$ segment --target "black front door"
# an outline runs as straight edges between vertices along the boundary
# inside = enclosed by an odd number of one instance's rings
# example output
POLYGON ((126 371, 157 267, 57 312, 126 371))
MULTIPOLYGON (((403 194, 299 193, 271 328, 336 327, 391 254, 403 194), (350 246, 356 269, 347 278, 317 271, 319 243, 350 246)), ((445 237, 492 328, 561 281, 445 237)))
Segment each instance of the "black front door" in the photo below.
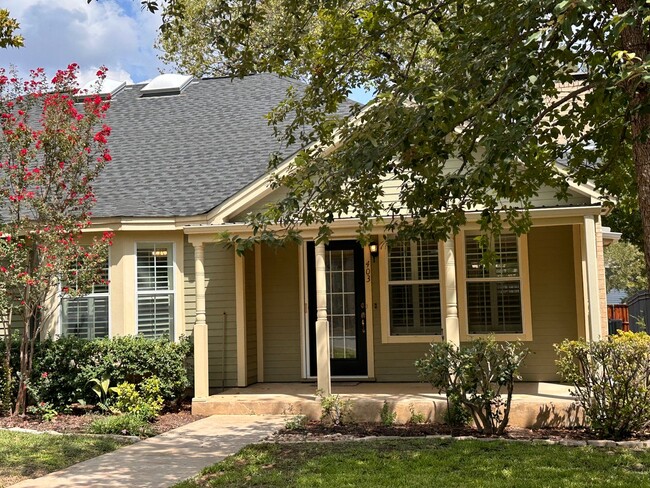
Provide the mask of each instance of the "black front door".
MULTIPOLYGON (((367 376, 367 360, 365 287, 363 277, 363 248, 355 241, 333 241, 328 244, 325 252, 327 304, 330 341, 330 353, 331 375, 336 376, 367 376)), ((308 248, 309 328, 310 374, 315 377, 317 370, 316 359, 316 342, 315 329, 316 317, 315 252, 314 243, 307 243, 308 248)))

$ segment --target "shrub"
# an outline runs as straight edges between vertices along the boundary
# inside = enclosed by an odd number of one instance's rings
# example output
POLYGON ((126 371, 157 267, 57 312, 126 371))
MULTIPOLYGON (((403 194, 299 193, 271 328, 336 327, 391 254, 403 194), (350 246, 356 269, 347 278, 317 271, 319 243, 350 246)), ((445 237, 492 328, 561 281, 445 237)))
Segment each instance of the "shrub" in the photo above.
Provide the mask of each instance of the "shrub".
POLYGON ((597 342, 573 341, 566 340, 555 346, 559 357, 556 362, 561 377, 574 386, 571 393, 584 410, 587 422, 594 433, 602 437, 620 439, 640 430, 650 422, 650 337, 645 333, 619 332, 618 334, 597 342))
POLYGON ((96 402, 96 397, 88 383, 94 378, 110 378, 112 385, 126 382, 137 384, 155 375, 159 380, 160 394, 165 402, 171 402, 181 397, 189 383, 185 363, 190 350, 190 343, 186 338, 176 343, 163 339, 147 339, 143 337, 123 337, 99 339, 91 341, 70 337, 44 341, 37 346, 32 378, 40 378, 46 372, 49 383, 46 387, 42 385, 39 389, 40 400, 48 402, 57 408, 63 408, 80 400, 90 403, 96 402))
POLYGON ((468 345, 459 348, 450 343, 444 342, 431 344, 430 349, 426 356, 415 363, 421 377, 440 392, 445 391, 450 405, 456 402, 469 411, 479 431, 489 434, 502 434, 508 424, 515 379, 520 379, 518 372, 529 351, 516 343, 498 342, 493 338, 472 340, 468 345), (505 401, 502 397, 503 392, 506 396, 505 401))
POLYGON ((384 401, 380 413, 380 420, 382 425, 386 427, 390 427, 394 425, 397 417, 397 413, 393 411, 391 407, 386 400, 384 401))
POLYGON ((350 400, 342 400, 339 395, 324 395, 320 389, 316 396, 320 398, 321 408, 321 420, 335 426, 341 426, 346 422, 350 414, 351 408, 351 404, 350 400))
POLYGON ((124 382, 116 387, 117 398, 114 405, 114 409, 119 412, 125 414, 134 414, 149 422, 158 417, 163 406, 163 400, 160 394, 160 382, 158 378, 154 376, 143 381, 140 385, 140 392, 133 383, 124 382))
POLYGON ((149 423, 145 420, 137 415, 133 414, 124 414, 122 415, 105 416, 96 419, 89 425, 89 432, 96 434, 106 434, 133 435, 143 437, 148 437, 155 434, 149 423))

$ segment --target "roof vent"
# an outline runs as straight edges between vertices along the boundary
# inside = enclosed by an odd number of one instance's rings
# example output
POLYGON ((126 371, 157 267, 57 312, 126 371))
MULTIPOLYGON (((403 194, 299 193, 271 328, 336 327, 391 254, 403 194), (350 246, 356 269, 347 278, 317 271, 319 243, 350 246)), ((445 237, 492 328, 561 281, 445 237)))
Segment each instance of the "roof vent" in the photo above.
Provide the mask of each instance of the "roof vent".
POLYGON ((193 79, 192 75, 170 74, 163 74, 156 77, 144 87, 141 89, 142 97, 155 96, 177 95, 181 93, 190 83, 193 79))
POLYGON ((124 89, 126 85, 126 81, 118 81, 110 79, 105 79, 100 83, 96 80, 88 81, 77 93, 76 98, 82 99, 91 95, 98 95, 103 99, 112 97, 124 89))

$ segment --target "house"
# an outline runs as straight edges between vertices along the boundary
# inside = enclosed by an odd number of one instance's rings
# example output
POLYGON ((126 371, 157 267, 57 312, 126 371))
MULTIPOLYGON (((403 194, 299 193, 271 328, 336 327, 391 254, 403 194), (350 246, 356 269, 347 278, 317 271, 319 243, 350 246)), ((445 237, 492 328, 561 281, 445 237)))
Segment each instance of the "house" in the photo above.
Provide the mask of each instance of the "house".
MULTIPOLYGON (((281 196, 282 189, 271 190, 266 166, 270 152, 281 149, 263 117, 295 82, 262 73, 239 80, 225 78, 196 80, 178 75, 163 75, 146 85, 110 84, 113 99, 107 124, 113 128, 110 144, 113 159, 99 180, 93 224, 88 233, 112 230, 115 235, 106 269, 111 284, 82 299, 63 301, 60 314, 48 323, 46 334, 70 334, 88 337, 142 334, 146 336, 193 337, 195 402, 205 400, 212 391, 229 386, 243 387, 259 382, 298 382, 314 380, 327 392, 333 379, 385 382, 417 381, 414 361, 424 354, 430 342, 444 340, 458 343, 491 333, 504 340, 522 340, 533 351, 522 373, 526 381, 557 381, 553 344, 566 338, 595 340, 607 334, 601 196, 589 185, 571 183, 568 201, 557 202, 552 189, 543 187, 534 201, 533 226, 527 235, 502 234, 493 244, 498 264, 490 269, 480 266, 481 252, 475 240, 478 213, 468 212, 468 225, 446 242, 410 242, 385 245, 379 228, 372 246, 361 247, 355 240, 355 219, 336 220, 328 246, 312 242, 317 230, 305 227, 303 244, 277 248, 260 245, 240 256, 216 241, 216 235, 226 230, 245 237, 251 231, 243 222, 246 214, 281 196)), ((387 198, 391 197, 392 182, 386 182, 387 198)))

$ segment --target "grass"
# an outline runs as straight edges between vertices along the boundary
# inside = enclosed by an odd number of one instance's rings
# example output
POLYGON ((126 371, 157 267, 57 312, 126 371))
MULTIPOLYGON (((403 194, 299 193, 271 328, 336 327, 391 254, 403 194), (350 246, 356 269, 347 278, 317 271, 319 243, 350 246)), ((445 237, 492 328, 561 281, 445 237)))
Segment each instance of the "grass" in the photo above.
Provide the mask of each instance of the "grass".
POLYGON ((124 442, 112 439, 86 436, 37 434, 4 431, 0 431, 0 487, 5 487, 27 478, 35 478, 107 452, 112 451, 125 445, 124 442))
POLYGON ((498 441, 490 442, 425 439, 402 439, 404 440, 325 443, 273 444, 251 445, 220 463, 207 468, 197 478, 180 483, 174 488, 217 487, 388 487, 392 488, 422 486, 497 488, 495 487, 631 487, 650 486, 650 453, 622 449, 582 448, 498 441))

